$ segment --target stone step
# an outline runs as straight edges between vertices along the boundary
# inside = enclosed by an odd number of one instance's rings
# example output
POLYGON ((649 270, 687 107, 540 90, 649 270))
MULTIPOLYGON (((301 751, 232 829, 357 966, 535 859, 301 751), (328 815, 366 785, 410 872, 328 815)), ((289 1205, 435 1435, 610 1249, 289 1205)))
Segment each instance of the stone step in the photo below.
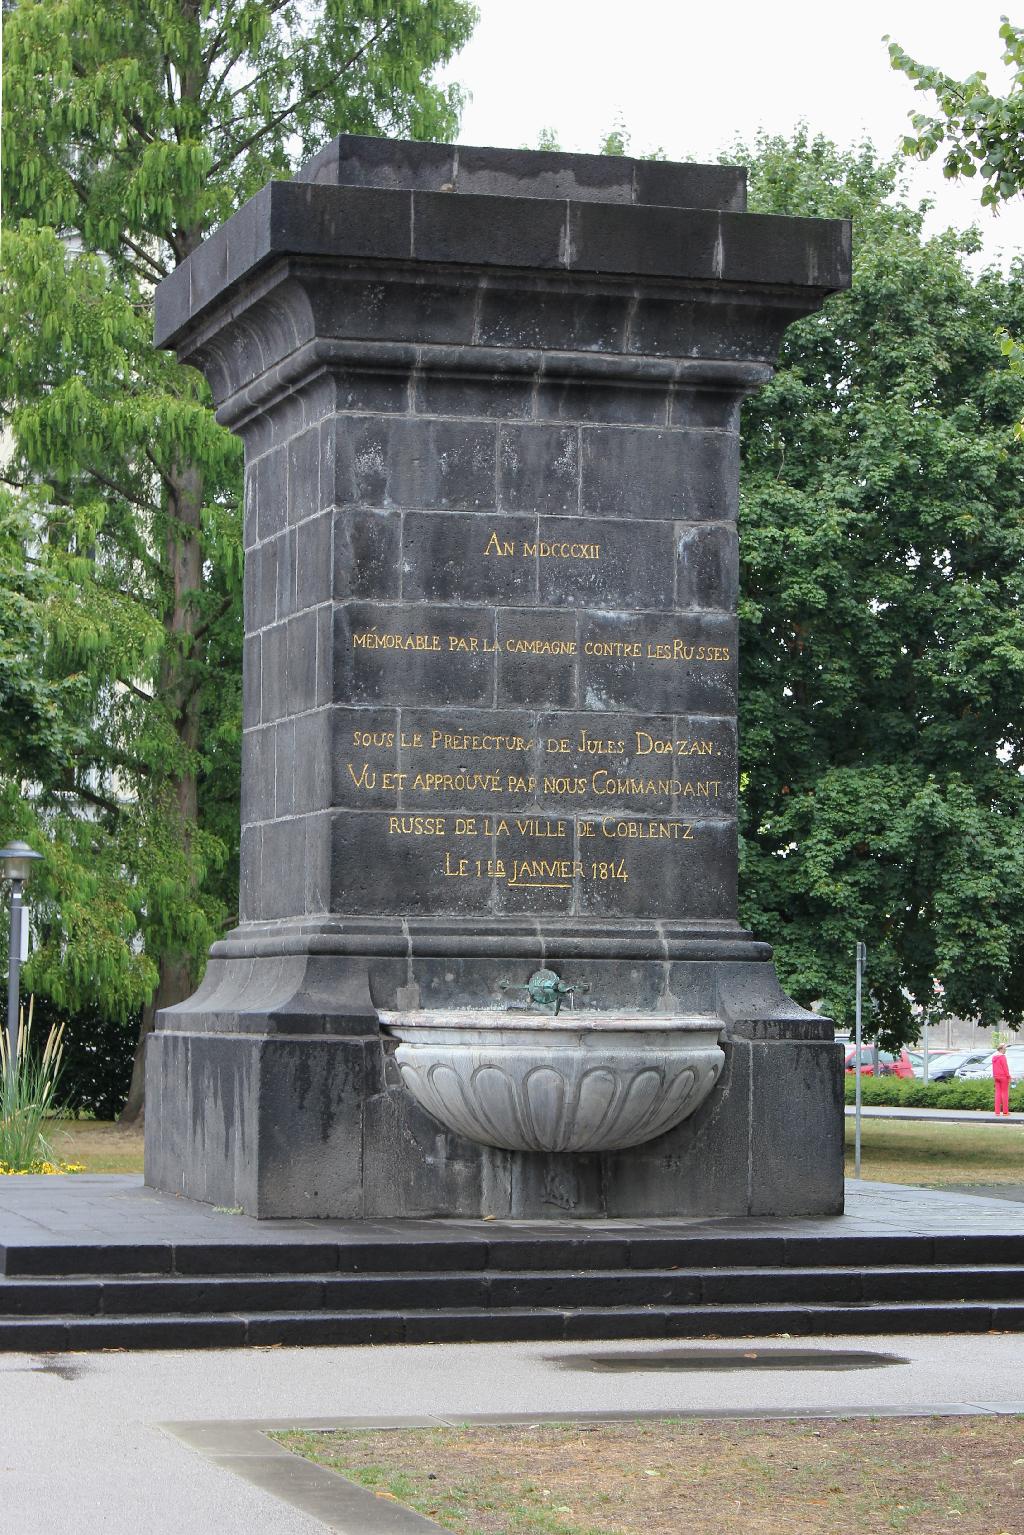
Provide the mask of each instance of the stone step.
POLYGON ((599 1231, 557 1236, 494 1232, 489 1238, 424 1235, 421 1224, 416 1233, 387 1240, 369 1239, 243 1242, 14 1242, 0 1247, 0 1275, 24 1277, 166 1275, 199 1276, 423 1272, 451 1274, 480 1271, 708 1269, 745 1265, 767 1268, 795 1267, 1014 1263, 1024 1265, 1024 1233, 992 1233, 828 1236, 824 1235, 681 1235, 607 1234, 599 1231))
POLYGON ((892 1303, 731 1306, 528 1308, 497 1311, 471 1308, 413 1309, 402 1311, 243 1312, 218 1316, 183 1315, 82 1317, 65 1315, 0 1319, 0 1352, 26 1352, 218 1348, 288 1345, 329 1346, 387 1343, 515 1341, 558 1341, 708 1337, 846 1335, 1024 1331, 1024 1300, 992 1298, 986 1302, 937 1301, 892 1303))
POLYGON ((458 1273, 389 1272, 372 1274, 140 1277, 0 1278, 0 1317, 149 1317, 169 1313, 210 1317, 236 1313, 426 1310, 432 1306, 503 1311, 526 1307, 566 1309, 704 1305, 757 1307, 763 1303, 849 1303, 1024 1299, 1024 1265, 958 1265, 850 1267, 736 1267, 719 1269, 474 1271, 458 1273))

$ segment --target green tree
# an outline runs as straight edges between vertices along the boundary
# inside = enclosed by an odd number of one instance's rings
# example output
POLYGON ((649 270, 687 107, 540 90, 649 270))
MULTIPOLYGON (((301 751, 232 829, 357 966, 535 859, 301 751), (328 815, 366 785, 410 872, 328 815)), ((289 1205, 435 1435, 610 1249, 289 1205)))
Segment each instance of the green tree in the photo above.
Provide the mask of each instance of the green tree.
POLYGON ((626 126, 621 114, 617 114, 612 126, 604 136, 598 148, 598 154, 615 157, 622 157, 626 155, 629 148, 631 136, 626 126))
MULTIPOLYGON (((35 897, 42 939, 25 981, 69 1007, 98 1003, 127 1017, 142 1002, 144 1033, 156 1010, 189 994, 209 942, 234 915, 241 625, 240 454, 237 442, 214 422, 204 380, 151 347, 152 288, 247 198, 340 131, 446 139, 456 130, 462 95, 433 77, 468 39, 476 13, 464 0, 126 0, 105 8, 87 0, 21 0, 4 23, 3 198, 7 224, 0 275, 0 422, 14 438, 0 499, 0 606, 13 625, 0 643, 0 833, 24 835, 48 852, 35 897)), ((136 1072, 128 1110, 141 1105, 141 1076, 136 1072)))
MULTIPOLYGON (((611 127, 602 137, 595 152, 614 157, 625 157, 629 151, 631 136, 621 114, 617 114, 611 127)), ((561 152, 563 148, 555 128, 548 126, 541 129, 534 147, 540 151, 561 152)), ((639 159, 656 160, 664 160, 666 156, 663 148, 659 147, 638 156, 639 159)))
MULTIPOLYGON (((1024 186, 1024 30, 1014 26, 1004 17, 998 33, 1005 45, 1002 61, 1013 71, 1006 96, 994 95, 988 86, 986 73, 978 71, 961 81, 911 58, 897 43, 889 42, 891 66, 915 82, 915 90, 933 94, 937 99, 938 115, 912 114, 913 134, 903 138, 903 153, 926 161, 942 148, 944 175, 950 179, 981 177, 980 203, 998 210, 1000 204, 1019 194, 1024 186)), ((1000 333, 1001 348, 1014 371, 1024 371, 1024 344, 1012 334, 1000 333)), ((1017 426, 1018 435, 1024 437, 1024 419, 1017 426)))
POLYGON ((1024 329, 1024 269, 973 278, 964 258, 979 247, 976 233, 922 237, 922 215, 901 190, 898 159, 880 160, 869 145, 846 153, 800 130, 790 142, 768 137, 728 154, 751 165, 751 205, 756 211, 853 218, 854 287, 787 332, 777 375, 744 410, 741 514, 743 843, 742 904, 751 927, 774 943, 784 983, 801 1002, 819 1001, 842 1022, 850 1019, 854 942, 867 941, 882 1040, 894 1043, 918 1033, 910 1004, 1017 1025, 1024 1016, 1024 714, 1024 518, 1021 513, 1022 451, 1013 430, 1024 406, 1024 381, 1005 365, 995 333, 1024 329))
POLYGON ((925 160, 942 150, 944 175, 949 179, 982 177, 981 204, 994 206, 1017 195, 1024 185, 1024 31, 1004 17, 998 33, 1004 45, 1003 61, 1012 73, 1006 95, 993 94, 984 71, 977 71, 960 81, 937 68, 917 62, 897 43, 888 40, 891 65, 914 82, 916 91, 935 95, 938 113, 912 115, 913 134, 903 140, 904 153, 925 160))

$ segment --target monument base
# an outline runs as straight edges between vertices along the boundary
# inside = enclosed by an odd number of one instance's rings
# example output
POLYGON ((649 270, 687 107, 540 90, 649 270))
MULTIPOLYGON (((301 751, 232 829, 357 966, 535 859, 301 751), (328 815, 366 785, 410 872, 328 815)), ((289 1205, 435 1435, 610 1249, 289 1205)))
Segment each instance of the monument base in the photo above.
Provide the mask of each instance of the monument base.
POLYGON ((780 989, 768 948, 736 928, 727 933, 638 924, 607 939, 607 957, 577 960, 569 978, 602 1004, 664 1015, 717 1015, 725 1063, 715 1089, 694 1114, 663 1136, 625 1150, 578 1154, 499 1150, 455 1134, 419 1105, 403 1085, 394 1058, 396 1042, 381 1030, 378 1014, 459 1000, 462 1007, 492 1005, 502 981, 587 939, 592 953, 601 935, 520 927, 466 930, 462 954, 443 953, 440 925, 337 923, 242 930, 213 951, 205 980, 193 998, 160 1014, 147 1057, 146 1182, 155 1188, 263 1218, 337 1217, 363 1219, 433 1217, 529 1219, 727 1215, 817 1216, 841 1213, 843 1206, 842 1069, 830 1022, 796 1006, 780 989))

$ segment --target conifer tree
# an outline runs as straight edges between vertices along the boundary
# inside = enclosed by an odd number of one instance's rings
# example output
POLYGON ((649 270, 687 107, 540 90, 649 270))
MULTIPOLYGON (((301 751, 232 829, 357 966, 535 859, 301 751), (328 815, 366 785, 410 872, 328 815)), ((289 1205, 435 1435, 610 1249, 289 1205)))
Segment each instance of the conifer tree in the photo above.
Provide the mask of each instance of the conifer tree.
MULTIPOLYGON (((152 348, 152 288, 246 199, 341 131, 440 139, 453 138, 462 101, 458 87, 438 85, 434 72, 468 40, 476 14, 464 0, 118 0, 21 0, 4 18, 3 203, 6 226, 0 271, 0 423, 9 433, 0 510, 0 835, 26 835, 48 854, 33 891, 40 942, 25 980, 70 1008, 94 1002, 126 1016, 145 1003, 143 1020, 190 993, 209 942, 235 917, 241 625, 240 447, 215 421, 202 377, 152 348)), ((141 1106, 141 1075, 137 1070, 127 1113, 141 1106)))

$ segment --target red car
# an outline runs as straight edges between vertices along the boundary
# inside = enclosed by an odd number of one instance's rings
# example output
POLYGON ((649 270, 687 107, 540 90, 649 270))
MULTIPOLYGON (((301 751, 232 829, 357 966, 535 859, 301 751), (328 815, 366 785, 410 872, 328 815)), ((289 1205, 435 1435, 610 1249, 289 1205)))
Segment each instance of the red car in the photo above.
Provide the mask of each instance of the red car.
POLYGON ((906 1048, 902 1047, 894 1063, 893 1071, 896 1076, 902 1079, 913 1078, 915 1074, 912 1060, 906 1048))
MULTIPOLYGON (((902 1058, 899 1062, 891 1053, 880 1050, 877 1052, 879 1067, 879 1075, 908 1075, 902 1068, 902 1058)), ((861 1046, 861 1075, 873 1077, 875 1052, 872 1046, 861 1046)), ((845 1060, 845 1070, 852 1074, 855 1069, 856 1046, 847 1046, 845 1060)), ((908 1057, 907 1066, 911 1066, 908 1057)), ((912 1068, 908 1074, 912 1074, 912 1068)))

